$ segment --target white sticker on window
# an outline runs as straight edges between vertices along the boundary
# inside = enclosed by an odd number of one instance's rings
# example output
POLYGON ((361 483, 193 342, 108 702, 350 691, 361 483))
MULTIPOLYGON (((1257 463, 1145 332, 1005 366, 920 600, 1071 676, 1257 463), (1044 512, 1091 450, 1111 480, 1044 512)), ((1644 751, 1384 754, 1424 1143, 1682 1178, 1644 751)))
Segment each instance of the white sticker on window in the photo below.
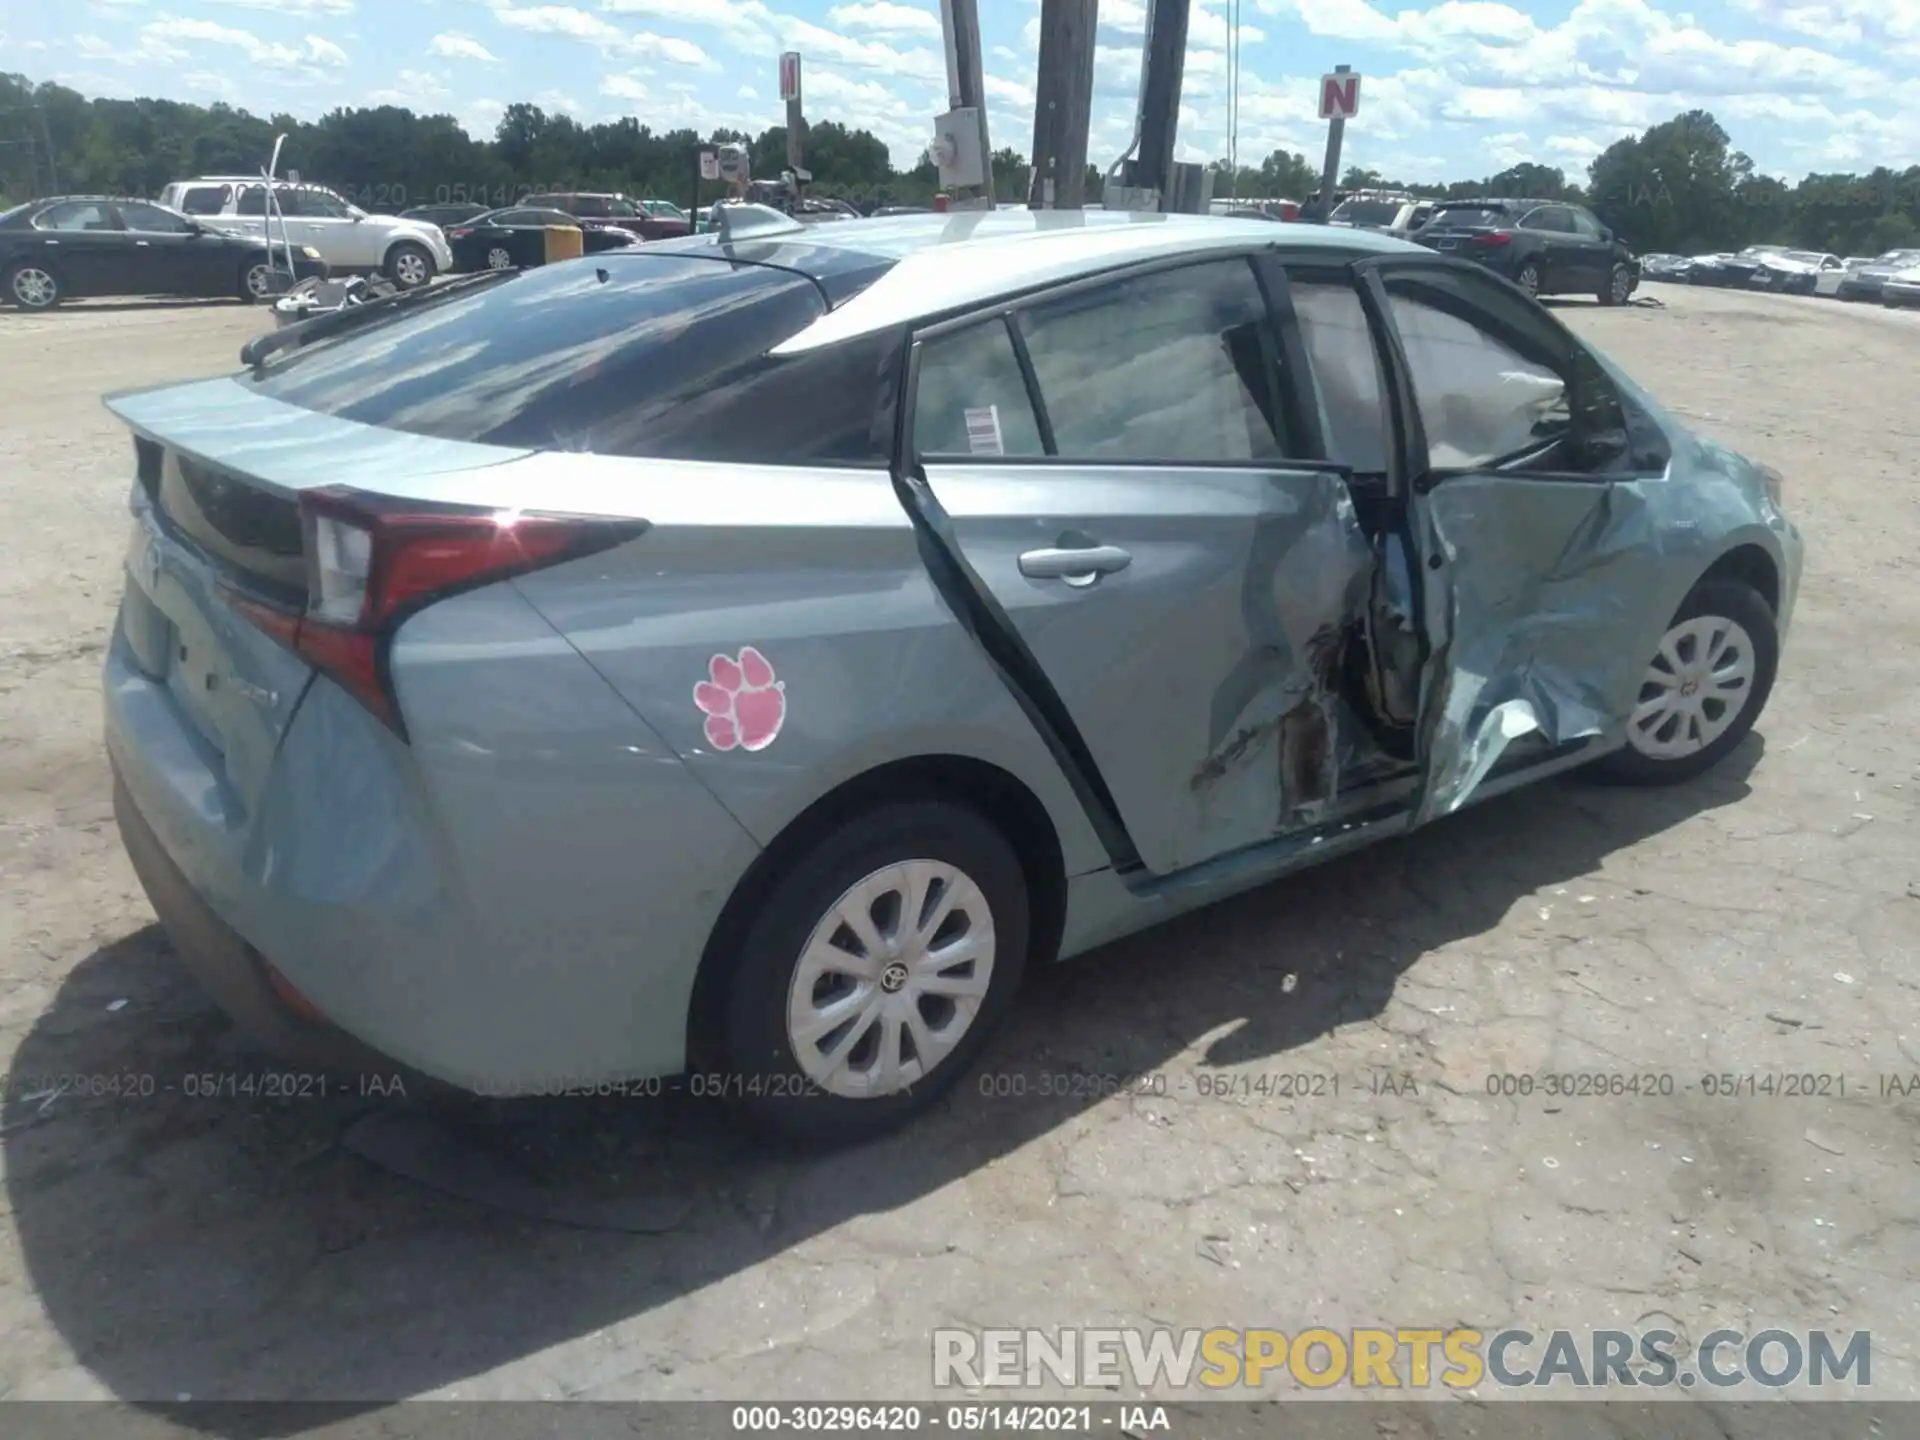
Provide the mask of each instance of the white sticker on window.
POLYGON ((1004 442, 997 405, 990 405, 983 407, 965 409, 964 417, 970 454, 1000 456, 1005 454, 1004 442))

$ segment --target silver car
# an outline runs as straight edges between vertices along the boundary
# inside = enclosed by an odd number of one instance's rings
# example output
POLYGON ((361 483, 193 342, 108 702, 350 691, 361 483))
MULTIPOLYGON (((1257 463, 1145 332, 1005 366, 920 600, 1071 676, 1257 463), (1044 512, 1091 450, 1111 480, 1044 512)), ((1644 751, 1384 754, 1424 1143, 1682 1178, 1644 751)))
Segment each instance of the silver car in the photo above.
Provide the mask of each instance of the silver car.
POLYGON ((179 951, 232 1013, 287 1054, 338 1064, 374 1055, 482 1094, 686 1084, 785 1134, 827 1142, 873 1133, 924 1107, 973 1063, 1029 964, 1069 955, 1576 765, 1636 784, 1687 780, 1739 745, 1767 700, 1802 566, 1774 473, 1690 432, 1538 304, 1484 269, 1372 232, 1181 216, 973 211, 806 228, 764 211, 731 215, 727 231, 412 292, 273 333, 241 374, 114 397, 136 464, 126 590, 105 668, 106 730, 124 842, 179 951))

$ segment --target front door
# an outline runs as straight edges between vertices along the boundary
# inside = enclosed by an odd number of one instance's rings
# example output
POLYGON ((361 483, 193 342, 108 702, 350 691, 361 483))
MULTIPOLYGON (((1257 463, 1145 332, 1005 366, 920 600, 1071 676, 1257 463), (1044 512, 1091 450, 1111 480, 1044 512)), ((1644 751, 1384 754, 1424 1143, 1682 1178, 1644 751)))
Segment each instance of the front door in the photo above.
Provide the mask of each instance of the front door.
POLYGON ((1114 277, 926 333, 916 341, 910 439, 924 510, 973 624, 1094 806, 1117 818, 1144 868, 1163 875, 1321 821, 1339 791, 1340 716, 1335 668, 1343 640, 1364 608, 1372 564, 1341 472, 1309 452, 1260 281, 1245 256, 1114 277))
POLYGON ((1620 396, 1600 365, 1551 316, 1480 273, 1452 265, 1387 263, 1374 268, 1372 282, 1391 321, 1398 362, 1410 384, 1418 424, 1409 427, 1412 529, 1424 584, 1430 655, 1420 711, 1418 749, 1425 772, 1416 823, 1458 808, 1502 761, 1551 760, 1573 744, 1618 737, 1631 713, 1650 657, 1682 593, 1673 592, 1672 565, 1650 546, 1656 520, 1634 482, 1660 474, 1659 442, 1629 423, 1620 396))
POLYGON ((172 212, 146 202, 124 201, 117 206, 131 244, 136 292, 196 296, 231 293, 236 285, 238 268, 230 249, 217 243, 201 243, 194 235, 190 222, 172 212))

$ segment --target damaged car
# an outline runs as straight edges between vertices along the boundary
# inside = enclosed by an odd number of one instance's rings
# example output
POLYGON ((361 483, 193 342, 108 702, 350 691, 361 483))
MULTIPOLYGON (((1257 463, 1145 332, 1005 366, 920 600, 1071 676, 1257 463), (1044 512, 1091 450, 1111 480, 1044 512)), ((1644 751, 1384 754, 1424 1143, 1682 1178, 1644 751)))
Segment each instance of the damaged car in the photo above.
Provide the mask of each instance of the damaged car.
POLYGON ((440 285, 281 331, 238 374, 110 398, 129 431, 131 545, 104 673, 106 736, 124 845, 178 951, 232 1015, 284 1054, 318 1066, 386 1061, 484 1095, 683 1082, 775 1132, 823 1144, 875 1134, 924 1109, 975 1063, 1026 970, 1578 766, 1635 785, 1686 781, 1739 747, 1769 698, 1803 565, 1776 473, 1694 433, 1520 290, 1482 267, 1369 231, 1173 215, 981 211, 815 227, 744 206, 715 234, 440 285))

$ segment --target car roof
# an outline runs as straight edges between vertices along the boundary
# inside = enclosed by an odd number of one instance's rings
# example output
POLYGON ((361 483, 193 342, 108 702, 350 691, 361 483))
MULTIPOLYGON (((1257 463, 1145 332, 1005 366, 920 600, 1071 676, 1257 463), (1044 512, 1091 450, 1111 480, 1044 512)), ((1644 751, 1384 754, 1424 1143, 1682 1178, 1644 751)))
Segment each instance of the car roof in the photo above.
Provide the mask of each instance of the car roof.
MULTIPOLYGON (((782 352, 809 349, 1127 265, 1164 259, 1267 248, 1302 252, 1433 256, 1426 248, 1378 233, 1259 219, 1109 211, 999 210, 863 218, 834 225, 742 236, 725 243, 716 232, 646 245, 645 254, 711 254, 718 249, 733 259, 797 269, 846 298, 812 326, 780 347, 782 352)), ((647 263, 637 254, 624 263, 647 263)))

